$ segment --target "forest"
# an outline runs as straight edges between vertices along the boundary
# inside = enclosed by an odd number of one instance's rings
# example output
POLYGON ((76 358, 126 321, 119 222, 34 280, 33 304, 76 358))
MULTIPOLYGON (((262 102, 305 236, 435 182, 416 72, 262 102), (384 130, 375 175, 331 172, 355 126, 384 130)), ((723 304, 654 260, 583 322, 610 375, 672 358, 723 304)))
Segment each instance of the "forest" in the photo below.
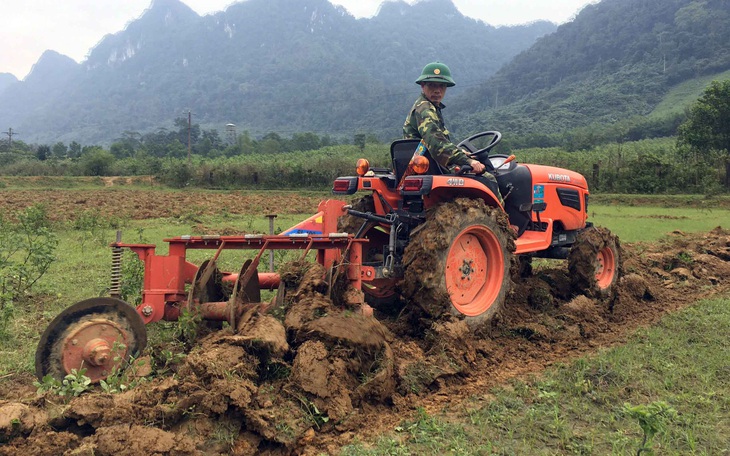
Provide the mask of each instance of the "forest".
MULTIPOLYGON (((15 142, 9 151, 7 142, 0 146, 0 174, 20 176, 42 175, 51 176, 72 176, 153 175, 162 183, 179 188, 190 186, 217 189, 251 189, 328 188, 337 176, 353 174, 358 157, 368 158, 373 166, 389 166, 389 147, 374 135, 358 134, 349 141, 339 142, 328 136, 319 136, 314 133, 297 133, 288 138, 272 132, 255 139, 246 132, 224 140, 217 130, 206 130, 182 117, 174 121, 178 129, 146 134, 127 132, 107 149, 97 146, 81 147, 79 143, 46 145, 34 148, 22 142, 15 142)), ((593 189, 606 193, 696 193, 710 195, 728 191, 728 118, 730 118, 730 78, 722 82, 713 81, 693 106, 670 131, 671 136, 653 138, 642 125, 624 125, 620 135, 621 141, 616 141, 617 127, 607 128, 605 132, 579 129, 552 138, 552 147, 525 147, 529 139, 507 139, 497 147, 496 153, 515 153, 520 162, 552 165, 572 169, 585 175, 593 189)))

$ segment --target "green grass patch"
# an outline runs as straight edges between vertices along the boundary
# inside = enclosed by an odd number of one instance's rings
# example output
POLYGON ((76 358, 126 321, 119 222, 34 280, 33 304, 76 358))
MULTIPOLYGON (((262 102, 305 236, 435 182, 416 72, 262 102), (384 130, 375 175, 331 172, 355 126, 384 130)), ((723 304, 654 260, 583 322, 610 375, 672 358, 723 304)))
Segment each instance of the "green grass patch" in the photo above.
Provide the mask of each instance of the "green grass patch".
POLYGON ((698 77, 678 84, 671 89, 649 115, 649 117, 665 117, 674 114, 682 113, 687 108, 697 101, 704 92, 707 87, 713 80, 722 81, 730 78, 730 70, 718 74, 707 76, 698 77))
POLYGON ((417 454, 506 455, 621 455, 636 454, 641 447, 644 434, 638 420, 627 413, 627 404, 635 406, 665 403, 677 412, 675 416, 659 417, 665 429, 653 438, 649 454, 674 455, 711 455, 727 453, 730 433, 730 367, 728 361, 730 342, 726 336, 730 330, 730 298, 721 298, 702 302, 690 308, 666 317, 654 327, 638 331, 628 343, 550 370, 538 377, 512 380, 508 385, 498 387, 481 397, 474 397, 434 415, 419 410, 408 420, 374 442, 351 445, 342 450, 342 455, 413 455, 417 454))
POLYGON ((622 242, 654 241, 677 230, 685 233, 702 232, 707 232, 718 226, 726 228, 730 227, 730 209, 692 207, 679 207, 635 206, 617 204, 615 205, 589 205, 589 220, 597 225, 606 227, 616 234, 622 242))

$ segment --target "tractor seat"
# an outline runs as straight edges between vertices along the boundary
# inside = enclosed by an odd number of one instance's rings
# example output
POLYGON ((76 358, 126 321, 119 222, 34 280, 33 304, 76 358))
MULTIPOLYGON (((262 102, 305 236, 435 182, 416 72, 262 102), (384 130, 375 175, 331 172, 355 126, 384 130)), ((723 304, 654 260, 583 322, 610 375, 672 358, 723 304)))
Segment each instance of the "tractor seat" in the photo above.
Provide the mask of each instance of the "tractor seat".
MULTIPOLYGON (((391 145, 391 156, 394 173, 396 178, 396 182, 400 182, 407 169, 413 155, 420 142, 420 139, 403 139, 394 141, 391 145)), ((430 165, 427 175, 442 175, 447 174, 433 158, 427 150, 425 155, 429 161, 430 165)))

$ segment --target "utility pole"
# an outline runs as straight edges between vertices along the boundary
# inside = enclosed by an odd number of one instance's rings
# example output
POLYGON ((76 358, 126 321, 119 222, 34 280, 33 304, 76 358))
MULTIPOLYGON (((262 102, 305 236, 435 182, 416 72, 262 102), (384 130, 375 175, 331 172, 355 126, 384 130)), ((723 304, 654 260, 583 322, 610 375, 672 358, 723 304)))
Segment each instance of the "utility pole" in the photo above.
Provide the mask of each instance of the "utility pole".
POLYGON ((190 165, 191 157, 191 112, 189 109, 188 116, 188 165, 190 165))
POLYGON ((9 127, 8 132, 3 132, 8 136, 9 140, 9 149, 12 149, 12 137, 18 133, 14 132, 13 131, 11 127, 10 129, 9 127))

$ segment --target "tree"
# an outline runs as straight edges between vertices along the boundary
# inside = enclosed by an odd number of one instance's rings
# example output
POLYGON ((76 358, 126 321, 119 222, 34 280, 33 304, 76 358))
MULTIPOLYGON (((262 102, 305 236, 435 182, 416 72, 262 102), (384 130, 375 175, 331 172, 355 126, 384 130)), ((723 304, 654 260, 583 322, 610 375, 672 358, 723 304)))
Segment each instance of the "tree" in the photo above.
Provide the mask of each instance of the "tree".
POLYGON ((691 109, 687 120, 679 127, 678 136, 678 145, 685 145, 698 152, 709 162, 713 152, 719 153, 725 165, 725 187, 730 189, 730 80, 721 81, 713 81, 708 87, 698 101, 691 109))
POLYGON ((45 145, 40 145, 42 146, 39 146, 36 152, 36 156, 38 160, 43 161, 47 159, 51 154, 51 150, 49 146, 45 145))
POLYGON ((63 142, 57 142, 52 148, 53 157, 60 159, 66 158, 66 157, 68 150, 66 146, 63 142))
POLYGON ((81 155, 82 147, 78 142, 74 141, 72 141, 69 146, 68 152, 69 158, 77 158, 81 155))
POLYGON ((116 158, 109 152, 97 146, 91 146, 89 147, 85 147, 81 157, 82 167, 85 176, 101 176, 108 175, 110 169, 116 158))

